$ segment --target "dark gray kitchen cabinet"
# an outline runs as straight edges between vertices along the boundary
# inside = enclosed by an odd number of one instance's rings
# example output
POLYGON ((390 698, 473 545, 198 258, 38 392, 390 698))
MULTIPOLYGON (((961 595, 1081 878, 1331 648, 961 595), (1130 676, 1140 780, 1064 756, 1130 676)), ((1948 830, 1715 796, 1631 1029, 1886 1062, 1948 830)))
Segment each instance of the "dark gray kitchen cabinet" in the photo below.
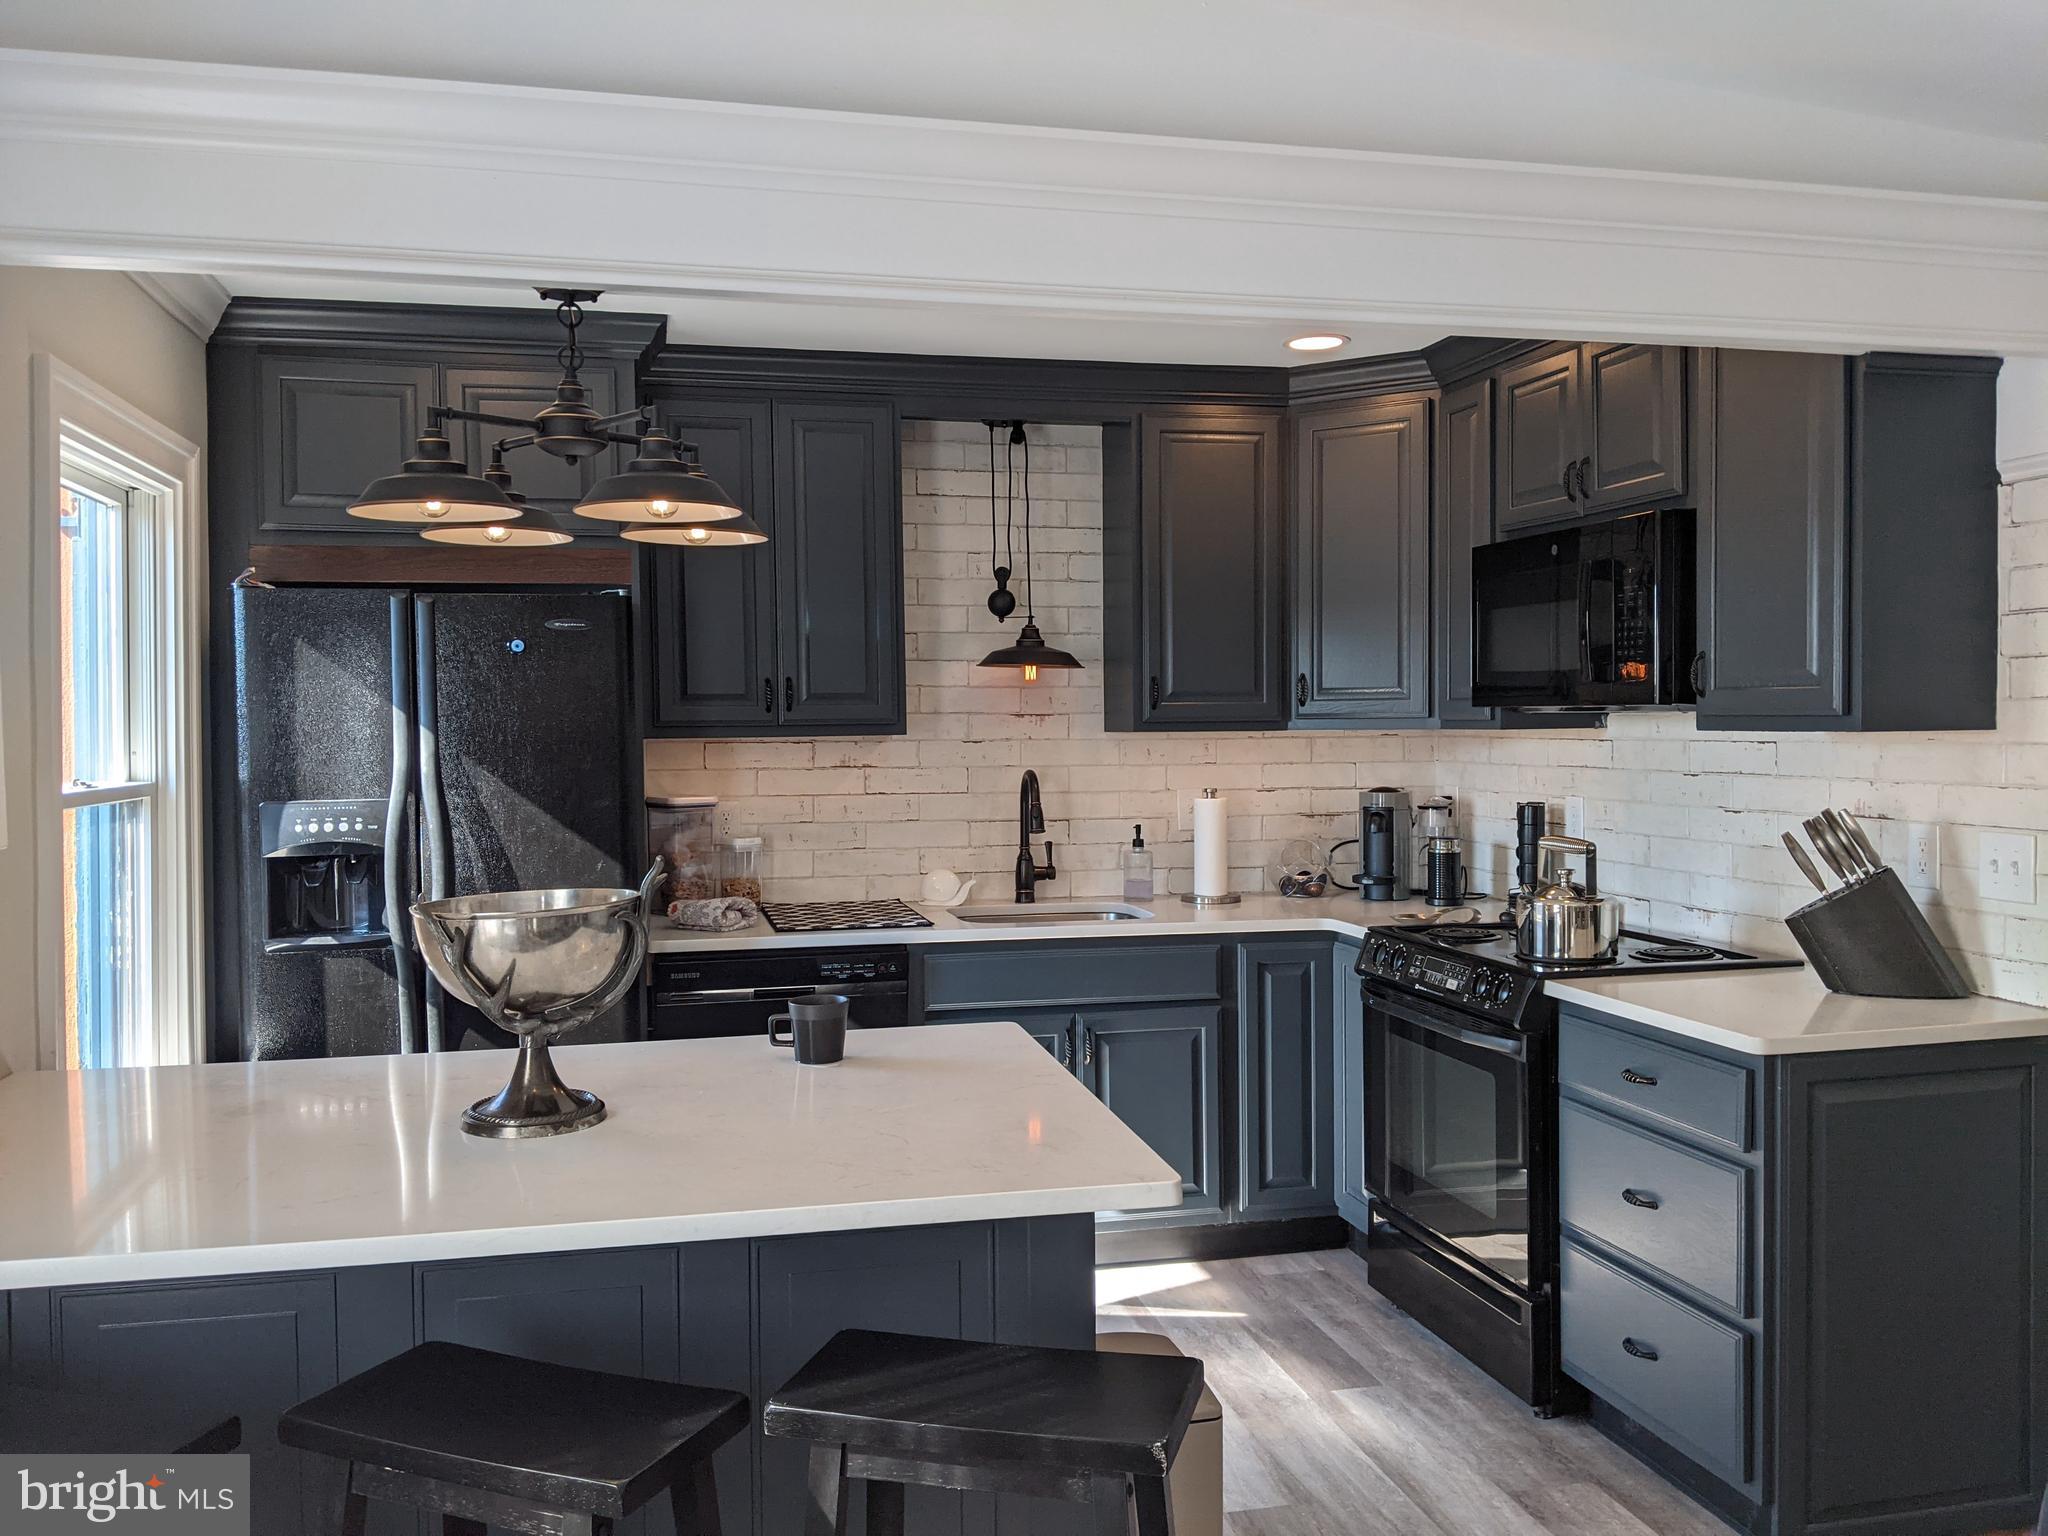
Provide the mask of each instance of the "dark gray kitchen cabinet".
POLYGON ((1295 416, 1292 556, 1294 650, 1293 719, 1303 723, 1426 721, 1430 715, 1430 399, 1424 394, 1371 398, 1295 416))
POLYGON ((1370 1197, 1366 1186, 1367 1144, 1367 1097, 1363 994, 1355 969, 1359 954, 1358 944, 1339 941, 1334 953, 1332 1059, 1336 1082, 1332 1097, 1334 1120, 1332 1135, 1335 1165, 1335 1201, 1340 1215, 1355 1229, 1365 1230, 1370 1220, 1370 1197))
POLYGON ((1332 1002, 1333 951, 1330 942, 1248 942, 1239 950, 1237 1087, 1238 1153, 1233 1209, 1253 1219, 1327 1213, 1335 1205, 1334 1132, 1336 1090, 1332 1002))
POLYGON ((1443 725, 1492 724, 1497 711, 1473 704, 1474 628, 1471 550, 1493 539, 1493 378, 1481 377, 1445 390, 1438 401, 1433 496, 1435 713, 1443 725))
POLYGON ((1543 351, 1498 370, 1495 533, 1502 537, 1525 528, 1680 497, 1688 484, 1689 431, 1684 348, 1587 342, 1543 351))
POLYGON ((663 419, 699 448, 706 469, 770 535, 767 544, 730 549, 644 548, 638 560, 639 622, 648 668, 648 731, 655 736, 751 736, 901 733, 905 713, 900 481, 895 411, 888 402, 662 399, 655 404, 663 419))
POLYGON ((142 1389, 176 1403, 196 1421, 238 1415, 242 1422, 242 1449, 250 1455, 251 1497, 257 1508, 288 1512, 281 1523, 288 1529, 324 1530, 325 1507, 340 1491, 331 1463, 278 1445, 275 1426, 284 1409, 338 1382, 337 1274, 311 1273, 23 1291, 1 1299, 10 1303, 11 1369, 51 1387, 122 1394, 142 1389))
POLYGON ((1145 413, 1133 424, 1111 423, 1104 431, 1105 713, 1110 729, 1278 727, 1289 714, 1282 610, 1286 592, 1281 412, 1189 409, 1145 413))
POLYGON ((1502 537, 1529 525, 1569 518, 1580 511, 1572 481, 1580 454, 1580 349, 1568 344, 1514 364, 1499 371, 1495 509, 1495 531, 1502 537))
MULTIPOLYGON (((649 725, 658 732, 693 727, 743 735, 777 722, 774 565, 771 548, 762 545, 692 550, 649 545, 641 548, 636 569, 637 620, 648 650, 649 725)), ((704 470, 766 529, 772 524, 773 440, 771 409, 768 402, 695 400, 661 406, 659 422, 681 441, 695 446, 704 470)))
POLYGON ((1076 1011, 1081 1077, 1099 1099, 1182 1176, 1182 1207, 1136 1218, 1180 1224, 1218 1214, 1224 1206, 1220 1058, 1224 1011, 1218 1004, 1161 1006, 1085 1007, 1076 1011))
POLYGON ((1853 358, 1722 349, 1701 355, 1701 418, 1708 432, 1700 496, 1698 602, 1698 723, 1703 729, 1986 730, 1994 725, 1997 666, 1996 359, 1874 354, 1853 358))
POLYGON ((437 367, 425 360, 353 359, 325 354, 266 353, 253 361, 258 412, 255 425, 256 492, 255 504, 242 510, 253 535, 392 533, 349 516, 346 509, 373 479, 396 472, 412 453, 431 406, 441 402, 437 367))
POLYGON ((2033 1323, 2048 1266, 2048 1042, 2039 1039, 1748 1058, 1568 1006, 1560 1022, 1560 1214, 1564 1238, 1561 1316, 1564 1369, 1594 1393, 1594 1419, 1741 1527, 1789 1536, 2021 1528, 2033 1517, 2048 1470, 2048 1354, 2033 1323))

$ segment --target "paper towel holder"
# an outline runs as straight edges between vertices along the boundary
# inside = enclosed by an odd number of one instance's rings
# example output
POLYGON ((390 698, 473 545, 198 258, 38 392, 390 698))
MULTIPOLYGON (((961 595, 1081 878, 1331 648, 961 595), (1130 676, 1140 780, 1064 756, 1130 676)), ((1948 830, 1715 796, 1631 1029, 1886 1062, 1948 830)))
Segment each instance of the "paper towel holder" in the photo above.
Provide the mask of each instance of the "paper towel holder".
MULTIPOLYGON (((1242 900, 1241 894, 1231 893, 1208 895, 1190 892, 1182 895, 1180 899, 1182 903, 1199 908, 1239 904, 1242 900)), ((1217 791, 1213 788, 1204 790, 1202 798, 1211 799, 1217 798, 1217 791)))

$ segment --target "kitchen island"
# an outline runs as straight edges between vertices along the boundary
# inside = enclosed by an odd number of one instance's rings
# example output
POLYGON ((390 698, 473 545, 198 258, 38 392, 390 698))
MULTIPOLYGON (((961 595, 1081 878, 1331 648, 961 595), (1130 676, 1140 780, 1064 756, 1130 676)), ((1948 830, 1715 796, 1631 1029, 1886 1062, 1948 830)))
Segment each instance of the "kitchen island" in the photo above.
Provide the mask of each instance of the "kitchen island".
MULTIPOLYGON (((1093 1212, 1176 1203, 1180 1178, 1013 1024, 860 1032, 839 1066, 801 1067, 755 1038, 557 1048, 564 1078, 607 1099, 611 1117, 589 1131, 519 1143, 465 1137, 459 1111, 503 1081, 506 1057, 490 1052, 14 1076, 0 1086, 0 1360, 22 1382, 156 1395, 242 1417, 261 1531, 324 1531, 339 1488, 331 1467, 276 1447, 274 1421, 284 1407, 426 1338, 447 1339, 575 1364, 743 1390, 758 1403, 837 1329, 850 1326, 1085 1347, 1093 1336, 1093 1212)), ((799 1511, 798 1453, 751 1435, 721 1454, 721 1498, 728 1532, 794 1532, 799 1511)), ((930 1534, 983 1527, 988 1507, 937 1494, 913 1508, 913 1528, 930 1534)), ((626 1528, 665 1532, 666 1515, 644 1514, 626 1528)))

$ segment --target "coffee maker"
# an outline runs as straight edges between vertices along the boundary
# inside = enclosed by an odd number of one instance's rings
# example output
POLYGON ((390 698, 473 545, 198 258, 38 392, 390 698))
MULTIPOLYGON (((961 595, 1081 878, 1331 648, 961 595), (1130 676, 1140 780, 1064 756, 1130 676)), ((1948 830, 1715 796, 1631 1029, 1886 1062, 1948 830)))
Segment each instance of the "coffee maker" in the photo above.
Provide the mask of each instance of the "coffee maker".
POLYGON ((1411 892, 1412 865, 1411 818, 1408 794, 1401 789, 1382 786, 1362 791, 1360 798, 1359 840, 1361 865, 1359 883, 1361 899, 1371 901, 1404 900, 1411 892))

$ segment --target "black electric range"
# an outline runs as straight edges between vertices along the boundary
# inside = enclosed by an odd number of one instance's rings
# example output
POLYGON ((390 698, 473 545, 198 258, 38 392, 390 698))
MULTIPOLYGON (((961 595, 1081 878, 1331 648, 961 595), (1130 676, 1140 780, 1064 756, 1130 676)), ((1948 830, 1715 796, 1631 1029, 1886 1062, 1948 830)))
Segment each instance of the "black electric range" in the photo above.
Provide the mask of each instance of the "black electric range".
POLYGON ((1563 964, 1532 962, 1515 955, 1512 930, 1502 925, 1369 927, 1356 965, 1363 994, 1366 1185, 1373 1203, 1366 1243, 1369 1283, 1546 1415, 1574 1410, 1583 1397, 1562 1375, 1558 1346, 1558 1271, 1556 1001, 1546 993, 1546 979, 1786 967, 1801 963, 1628 929, 1612 960, 1563 964))

